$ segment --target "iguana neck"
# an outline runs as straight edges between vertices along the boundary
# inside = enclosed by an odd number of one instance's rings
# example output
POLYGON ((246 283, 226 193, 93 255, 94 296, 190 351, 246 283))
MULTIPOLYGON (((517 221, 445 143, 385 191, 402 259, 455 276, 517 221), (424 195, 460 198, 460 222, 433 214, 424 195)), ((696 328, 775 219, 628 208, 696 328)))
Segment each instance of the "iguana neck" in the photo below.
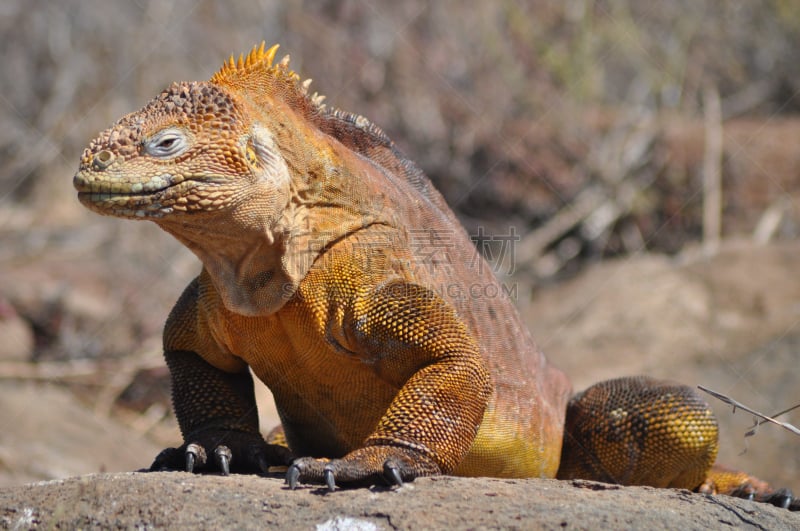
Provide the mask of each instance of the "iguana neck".
POLYGON ((197 220, 184 220, 178 223, 159 220, 158 225, 185 245, 201 260, 226 308, 235 313, 250 316, 268 315, 274 313, 293 295, 299 281, 295 272, 287 270, 281 258, 285 253, 287 236, 279 226, 245 226, 229 219, 202 219, 206 216, 198 216, 197 220))
MULTIPOLYGON (((331 245, 375 223, 382 223, 378 215, 344 209, 337 205, 324 205, 314 201, 308 203, 292 201, 283 210, 283 216, 272 222, 259 216, 257 206, 253 209, 243 208, 231 211, 184 216, 178 219, 158 219, 156 223, 190 249, 202 262, 225 306, 229 311, 248 316, 265 316, 276 312, 294 295, 300 283, 317 260, 331 245)), ((385 209, 381 203, 375 203, 376 208, 385 209)))

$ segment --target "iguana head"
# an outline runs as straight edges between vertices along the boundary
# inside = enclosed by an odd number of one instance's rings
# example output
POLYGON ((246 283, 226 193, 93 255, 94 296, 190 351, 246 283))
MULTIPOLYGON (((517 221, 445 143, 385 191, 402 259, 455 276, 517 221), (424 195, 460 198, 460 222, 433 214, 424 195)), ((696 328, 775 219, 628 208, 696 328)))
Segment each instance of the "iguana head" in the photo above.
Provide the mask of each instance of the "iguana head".
POLYGON ((127 115, 92 141, 84 152, 74 182, 82 203, 97 213, 122 217, 159 219, 184 213, 198 213, 235 208, 246 197, 263 191, 266 201, 262 205, 272 204, 275 219, 288 200, 289 176, 286 164, 266 124, 258 122, 242 97, 248 76, 242 74, 261 71, 263 80, 283 83, 285 92, 297 91, 297 76, 289 70, 286 61, 272 66, 277 45, 265 52, 262 44, 236 65, 232 59, 208 82, 175 82, 139 111, 127 115))
POLYGON ((81 202, 96 213, 120 217, 152 220, 191 249, 200 258, 229 309, 250 315, 271 313, 281 306, 291 295, 329 241, 335 241, 374 222, 375 216, 386 210, 384 202, 364 188, 366 177, 378 168, 366 157, 354 155, 350 147, 384 150, 390 141, 365 120, 324 107, 321 96, 307 94, 308 84, 289 68, 288 57, 273 65, 277 45, 265 51, 263 43, 237 62, 232 58, 207 82, 174 83, 140 110, 125 116, 93 140, 85 151, 73 181, 81 202))

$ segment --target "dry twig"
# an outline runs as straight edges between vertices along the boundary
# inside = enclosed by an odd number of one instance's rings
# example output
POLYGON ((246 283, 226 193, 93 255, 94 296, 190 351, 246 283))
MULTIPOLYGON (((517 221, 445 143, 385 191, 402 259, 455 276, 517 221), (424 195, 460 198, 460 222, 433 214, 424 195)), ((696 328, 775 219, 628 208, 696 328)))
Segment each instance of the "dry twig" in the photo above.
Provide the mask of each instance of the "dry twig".
POLYGON ((800 435, 800 429, 788 423, 779 421, 773 418, 784 414, 795 409, 800 408, 800 404, 795 405, 776 414, 771 417, 756 411, 725 395, 702 386, 698 385, 699 389, 732 406, 734 414, 737 408, 742 409, 764 420, 758 421, 745 435, 746 437, 754 435, 757 427, 766 422, 770 422, 780 426, 797 435, 800 435))
MULTIPOLYGON (((549 276, 563 267, 576 253, 548 252, 550 248, 571 231, 577 227, 582 238, 595 243, 607 236, 617 222, 633 210, 637 197, 653 183, 659 170, 654 166, 659 162, 653 160, 653 150, 659 133, 650 111, 646 107, 636 108, 620 118, 619 123, 596 144, 585 162, 584 172, 592 176, 592 184, 583 189, 571 202, 562 208, 544 224, 522 239, 515 255, 518 264, 536 264, 535 268, 540 276, 549 276)), ((631 252, 640 250, 641 238, 633 235, 627 240, 638 246, 631 252)))

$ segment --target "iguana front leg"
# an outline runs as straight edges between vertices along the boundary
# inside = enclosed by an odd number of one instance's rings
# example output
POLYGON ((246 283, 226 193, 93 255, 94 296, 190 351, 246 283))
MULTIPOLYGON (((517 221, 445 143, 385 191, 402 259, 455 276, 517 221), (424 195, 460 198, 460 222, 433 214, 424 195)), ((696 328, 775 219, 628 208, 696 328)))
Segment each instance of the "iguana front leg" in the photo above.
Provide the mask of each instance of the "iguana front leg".
POLYGON ((195 353, 187 351, 169 351, 164 354, 172 376, 174 410, 185 442, 178 448, 167 448, 158 455, 151 466, 151 470, 185 470, 190 472, 216 469, 226 475, 232 470, 239 472, 257 472, 266 473, 270 465, 288 465, 293 457, 288 449, 282 446, 267 444, 260 433, 252 379, 248 369, 235 373, 227 373, 212 366, 195 353))
POLYGON ((331 491, 337 485, 358 486, 383 482, 399 484, 417 477, 451 472, 469 450, 480 425, 491 390, 490 378, 474 340, 451 306, 431 291, 414 284, 395 282, 383 286, 357 300, 345 325, 365 362, 372 364, 377 376, 398 386, 399 390, 375 429, 362 446, 339 459, 326 460, 307 457, 296 460, 287 472, 287 482, 293 489, 299 483, 325 483, 331 491))
POLYGON ((151 470, 182 470, 193 471, 218 470, 227 475, 231 470, 241 472, 266 472, 269 465, 289 465, 293 456, 285 446, 267 444, 260 433, 252 378, 246 365, 239 359, 223 353, 210 338, 207 324, 198 311, 201 286, 199 277, 188 286, 174 307, 165 327, 164 338, 165 358, 171 374, 173 403, 184 441, 180 448, 167 448, 158 455, 151 466, 151 470), (228 370, 223 370, 213 365, 195 351, 200 350, 228 370))

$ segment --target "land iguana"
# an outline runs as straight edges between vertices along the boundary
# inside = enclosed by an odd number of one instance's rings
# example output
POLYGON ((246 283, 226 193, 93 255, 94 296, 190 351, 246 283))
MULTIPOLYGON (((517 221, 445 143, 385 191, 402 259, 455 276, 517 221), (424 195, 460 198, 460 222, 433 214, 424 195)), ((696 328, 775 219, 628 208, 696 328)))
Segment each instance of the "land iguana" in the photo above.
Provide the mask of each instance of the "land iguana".
POLYGON ((444 474, 470 476, 583 478, 624 484, 675 487, 748 496, 785 506, 797 506, 792 495, 745 474, 713 466, 718 449, 716 420, 706 403, 689 387, 637 376, 600 383, 573 397, 567 377, 548 362, 531 337, 512 302, 462 226, 423 172, 376 126, 363 117, 330 107, 290 68, 288 56, 274 64, 277 45, 265 50, 263 44, 235 62, 232 56, 208 82, 175 82, 139 111, 127 115, 97 137, 83 153, 74 182, 81 204, 100 214, 153 221, 199 256, 203 269, 184 291, 167 319, 163 343, 172 382, 174 408, 185 443, 158 454, 151 470, 266 472, 271 465, 287 466, 286 478, 292 489, 301 483, 350 486, 403 483, 417 477, 444 474), (271 389, 282 424, 266 441, 260 432, 250 370, 271 389))

